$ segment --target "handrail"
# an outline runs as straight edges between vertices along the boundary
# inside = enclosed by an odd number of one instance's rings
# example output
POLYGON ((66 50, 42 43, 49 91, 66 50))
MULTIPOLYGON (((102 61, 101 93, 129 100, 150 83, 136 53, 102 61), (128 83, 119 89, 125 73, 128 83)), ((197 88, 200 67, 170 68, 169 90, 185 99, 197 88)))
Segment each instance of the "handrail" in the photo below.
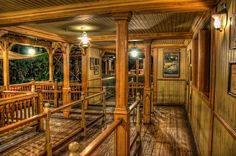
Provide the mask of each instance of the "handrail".
POLYGON ((18 101, 19 99, 20 98, 25 99, 29 97, 37 96, 37 94, 32 92, 29 93, 21 95, 18 95, 10 97, 0 99, 0 105, 2 105, 6 103, 18 101))
POLYGON ((140 100, 136 100, 134 103, 129 106, 129 112, 132 112, 133 111, 136 106, 137 108, 138 103, 139 105, 140 100))
POLYGON ((87 100, 92 98, 103 94, 107 92, 103 91, 102 92, 95 94, 90 95, 86 97, 85 96, 85 100, 87 100))
POLYGON ((24 120, 19 121, 13 124, 5 126, 0 128, 0 134, 6 133, 6 132, 11 130, 14 129, 15 129, 30 123, 36 120, 38 120, 47 116, 47 115, 46 113, 42 113, 37 115, 36 115, 24 120))
POLYGON ((105 130, 94 140, 80 153, 80 156, 87 156, 91 154, 92 154, 92 151, 93 153, 95 149, 97 149, 100 144, 102 144, 103 141, 109 136, 110 136, 111 133, 122 123, 123 119, 118 119, 120 120, 115 121, 105 130))

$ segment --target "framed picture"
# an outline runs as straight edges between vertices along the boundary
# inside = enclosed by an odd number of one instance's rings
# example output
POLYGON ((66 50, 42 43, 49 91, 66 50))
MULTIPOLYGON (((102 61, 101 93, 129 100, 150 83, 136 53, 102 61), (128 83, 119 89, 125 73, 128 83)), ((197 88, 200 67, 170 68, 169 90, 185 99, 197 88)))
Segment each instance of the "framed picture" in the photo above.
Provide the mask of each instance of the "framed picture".
POLYGON ((180 77, 180 53, 178 52, 165 52, 163 56, 163 77, 172 78, 176 78, 180 77))
POLYGON ((95 58, 95 65, 99 65, 100 63, 100 59, 99 58, 95 58))
POLYGON ((234 13, 230 19, 230 24, 231 22, 230 27, 230 40, 229 41, 230 45, 230 49, 235 49, 236 47, 236 13, 234 13))
POLYGON ((94 58, 91 57, 90 60, 90 70, 94 70, 94 58))
POLYGON ((99 66, 95 66, 94 69, 94 75, 98 75, 99 73, 99 66))
POLYGON ((236 97, 236 62, 230 62, 229 65, 229 73, 228 88, 228 93, 233 96, 236 97))

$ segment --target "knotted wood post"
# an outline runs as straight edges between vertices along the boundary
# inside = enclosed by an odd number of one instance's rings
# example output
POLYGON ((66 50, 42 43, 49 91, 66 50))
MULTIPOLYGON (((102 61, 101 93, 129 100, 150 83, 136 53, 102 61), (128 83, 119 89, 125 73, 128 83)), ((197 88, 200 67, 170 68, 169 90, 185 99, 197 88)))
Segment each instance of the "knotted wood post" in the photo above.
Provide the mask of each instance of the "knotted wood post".
POLYGON ((102 95, 103 108, 103 112, 104 116, 103 121, 107 120, 106 119, 106 88, 104 85, 103 90, 104 93, 102 95))
MULTIPOLYGON (((37 114, 39 114, 43 113, 43 98, 42 91, 39 91, 38 94, 37 109, 36 115, 37 114)), ((37 131, 43 131, 44 130, 43 126, 44 128, 44 123, 43 119, 39 119, 38 123, 39 122, 38 124, 37 131)))
POLYGON ((69 151, 69 156, 80 156, 79 149, 79 143, 75 141, 73 142, 71 142, 68 147, 69 151))
POLYGON ((82 118, 81 123, 81 127, 83 127, 84 131, 83 135, 86 136, 86 124, 85 111, 85 107, 86 103, 84 102, 86 102, 84 94, 84 92, 81 92, 81 98, 80 99, 82 100, 81 107, 81 114, 82 118))
POLYGON ((49 108, 50 104, 49 103, 45 103, 45 108, 44 112, 47 113, 47 116, 45 120, 46 126, 46 132, 45 130, 46 134, 46 146, 47 156, 52 156, 52 147, 51 143, 50 128, 50 122, 51 112, 49 108))
POLYGON ((54 106, 55 108, 58 107, 58 84, 57 80, 55 80, 54 85, 54 106))

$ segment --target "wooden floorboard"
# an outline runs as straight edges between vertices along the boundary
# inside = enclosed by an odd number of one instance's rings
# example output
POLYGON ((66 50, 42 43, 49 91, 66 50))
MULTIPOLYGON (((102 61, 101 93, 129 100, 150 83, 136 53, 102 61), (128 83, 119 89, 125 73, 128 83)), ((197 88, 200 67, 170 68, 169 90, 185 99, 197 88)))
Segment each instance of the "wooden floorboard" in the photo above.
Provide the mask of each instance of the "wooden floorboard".
MULTIPOLYGON (((198 156, 193 137, 187 116, 187 114, 184 108, 185 107, 177 106, 172 107, 168 106, 160 106, 154 108, 154 112, 151 119, 151 124, 147 125, 142 125, 141 134, 142 139, 141 144, 140 155, 147 156, 198 156)), ((53 144, 55 144, 64 138, 65 135, 69 135, 75 129, 80 128, 80 118, 77 114, 73 114, 69 120, 63 118, 62 114, 53 117, 51 121, 52 139, 53 144)), ((14 155, 18 156, 29 155, 38 155, 40 151, 44 150, 45 142, 45 138, 43 132, 24 142, 18 145, 12 149, 5 152, 1 155, 14 155)), ((93 141, 113 120, 113 114, 107 116, 105 123, 100 120, 96 122, 88 129, 86 138, 79 134, 73 137, 73 141, 79 142, 80 146, 79 152, 81 151, 93 141)), ((110 156, 114 155, 114 133, 103 142, 103 144, 92 154, 98 156, 110 156)), ((54 155, 59 156, 68 156, 68 143, 65 143, 61 148, 54 152, 54 155)), ((131 137, 131 141, 135 137, 136 131, 131 119, 131 129, 130 133, 131 137)), ((91 121, 98 116, 88 115, 88 120, 91 121)))

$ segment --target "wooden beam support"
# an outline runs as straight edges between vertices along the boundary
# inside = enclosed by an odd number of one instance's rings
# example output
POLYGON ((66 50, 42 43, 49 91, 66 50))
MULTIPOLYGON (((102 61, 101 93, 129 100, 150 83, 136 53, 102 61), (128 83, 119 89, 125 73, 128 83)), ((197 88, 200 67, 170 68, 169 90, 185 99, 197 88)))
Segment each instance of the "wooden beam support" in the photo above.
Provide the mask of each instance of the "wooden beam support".
POLYGON ((58 35, 51 33, 41 30, 27 26, 12 26, 10 27, 4 27, 0 29, 3 30, 8 31, 10 32, 23 35, 27 36, 31 36, 39 38, 44 39, 51 41, 64 42, 68 42, 64 38, 58 35))
POLYGON ((197 89, 198 79, 198 75, 197 77, 198 73, 198 41, 197 39, 193 39, 192 42, 192 57, 193 55, 192 60, 192 83, 197 89))
MULTIPOLYGON (((152 33, 134 34, 129 34, 129 40, 150 40, 148 39, 157 40, 174 39, 192 39, 192 33, 188 32, 173 32, 169 33, 152 33)), ((109 42, 117 40, 115 35, 101 35, 99 36, 90 36, 92 42, 105 42, 103 41, 109 42)), ((70 41, 71 42, 78 42, 78 40, 76 38, 70 41)))
POLYGON ((151 90, 150 75, 151 63, 150 65, 151 59, 151 40, 147 40, 149 41, 145 41, 145 48, 145 64, 144 69, 145 67, 144 74, 145 79, 144 94, 144 108, 143 123, 145 124, 149 124, 151 121, 151 90))
POLYGON ((158 48, 154 48, 153 51, 153 104, 154 106, 157 105, 157 86, 158 70, 158 48))
POLYGON ((6 91, 7 89, 8 91, 10 82, 9 73, 9 52, 11 45, 8 41, 0 41, 0 50, 2 51, 3 57, 3 84, 5 88, 6 91))
POLYGON ((124 123, 122 125, 118 126, 117 130, 115 132, 115 155, 120 156, 129 156, 130 154, 130 117, 128 103, 128 22, 130 21, 131 15, 130 13, 124 13, 122 14, 115 14, 113 15, 116 21, 116 48, 117 52, 116 53, 116 106, 114 114, 114 119, 116 120, 123 119, 124 123))
POLYGON ((20 24, 30 22, 40 22, 38 21, 45 22, 65 19, 83 15, 104 14, 108 13, 123 12, 131 11, 136 12, 149 12, 153 11, 164 12, 185 12, 202 11, 207 10, 215 5, 215 0, 178 0, 178 2, 175 0, 150 0, 146 1, 140 0, 125 0, 127 1, 121 0, 105 1, 97 1, 82 3, 77 3, 66 5, 55 6, 32 9, 22 11, 6 12, 0 14, 0 26, 6 26, 20 24))
POLYGON ((54 79, 54 71, 53 58, 53 50, 54 49, 50 48, 48 53, 49 57, 49 81, 53 81, 54 79))
MULTIPOLYGON (((70 78, 69 74, 70 72, 70 68, 69 57, 71 48, 70 44, 66 43, 68 44, 64 44, 62 45, 63 57, 63 105, 65 105, 71 102, 70 87, 70 78)), ((64 117, 68 118, 70 113, 70 108, 63 110, 64 117)))
MULTIPOLYGON (((88 69, 89 63, 89 54, 88 56, 89 49, 83 49, 82 54, 82 90, 85 95, 87 95, 88 89, 87 90, 88 86, 88 75, 89 67, 88 69)), ((88 105, 88 100, 86 100, 85 103, 85 109, 87 109, 88 105)))

